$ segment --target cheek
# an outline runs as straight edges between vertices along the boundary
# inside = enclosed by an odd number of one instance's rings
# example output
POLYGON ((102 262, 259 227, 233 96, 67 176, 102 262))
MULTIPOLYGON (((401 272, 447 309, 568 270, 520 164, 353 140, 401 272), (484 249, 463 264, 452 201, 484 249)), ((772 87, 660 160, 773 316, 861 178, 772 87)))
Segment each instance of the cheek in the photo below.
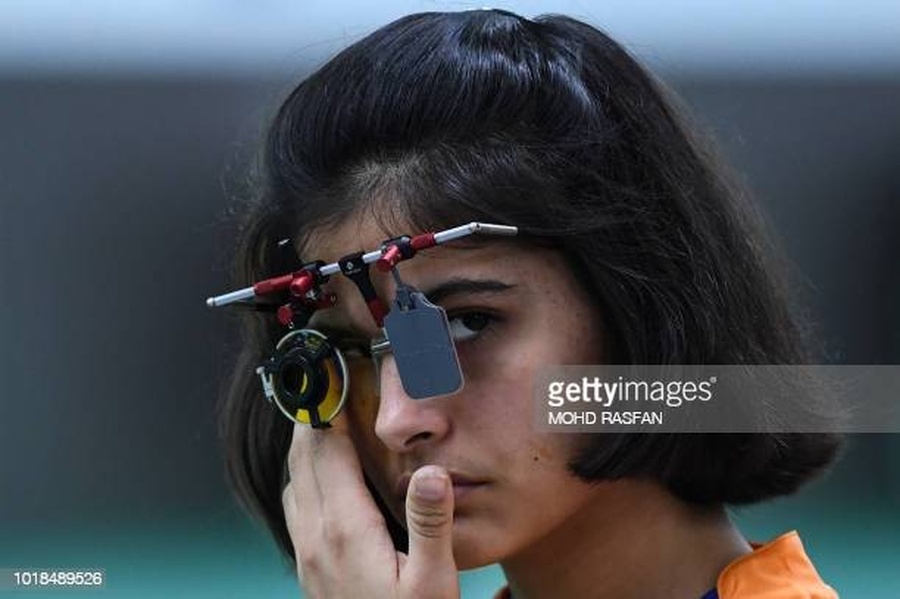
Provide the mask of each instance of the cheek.
POLYGON ((350 393, 342 415, 346 422, 348 430, 365 473, 377 485, 382 481, 387 454, 386 449, 374 433, 379 403, 377 395, 373 369, 366 364, 359 364, 351 369, 350 393))
POLYGON ((579 361, 573 357, 565 355, 565 344, 556 339, 552 332, 534 324, 519 327, 514 336, 504 338, 503 343, 465 359, 463 365, 467 388, 462 393, 475 395, 479 398, 476 403, 497 417, 527 421, 531 426, 533 405, 533 383, 541 369, 550 366, 579 361))
POLYGON ((560 317, 553 319, 531 318, 516 322, 506 333, 502 343, 488 351, 470 353, 463 364, 466 377, 466 422, 494 447, 499 455, 507 455, 505 467, 514 469, 520 474, 550 475, 557 481, 573 477, 567 466, 581 446, 580 435, 552 435, 539 433, 534 418, 534 380, 542 368, 563 364, 600 363, 600 349, 598 321, 592 310, 573 301, 573 310, 553 312, 560 317))
POLYGON ((344 413, 353 434, 361 433, 368 428, 374 430, 374 423, 377 416, 378 402, 376 380, 373 366, 368 358, 355 358, 347 358, 349 370, 349 384, 348 397, 344 413))

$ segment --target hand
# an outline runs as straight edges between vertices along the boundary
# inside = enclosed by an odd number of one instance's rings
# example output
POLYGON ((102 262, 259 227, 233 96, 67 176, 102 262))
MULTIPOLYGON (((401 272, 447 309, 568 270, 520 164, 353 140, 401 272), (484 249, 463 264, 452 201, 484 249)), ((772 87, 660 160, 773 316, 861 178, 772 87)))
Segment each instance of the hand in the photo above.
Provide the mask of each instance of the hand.
POLYGON ((424 466, 413 474, 406 500, 406 514, 409 539, 409 555, 395 550, 382 515, 366 487, 361 468, 351 440, 342 426, 336 422, 331 429, 315 430, 305 425, 296 425, 288 458, 291 481, 284 490, 283 501, 288 530, 294 547, 300 581, 308 597, 334 599, 368 597, 391 599, 459 599, 458 575, 452 552, 453 493, 448 473, 437 466, 424 466))

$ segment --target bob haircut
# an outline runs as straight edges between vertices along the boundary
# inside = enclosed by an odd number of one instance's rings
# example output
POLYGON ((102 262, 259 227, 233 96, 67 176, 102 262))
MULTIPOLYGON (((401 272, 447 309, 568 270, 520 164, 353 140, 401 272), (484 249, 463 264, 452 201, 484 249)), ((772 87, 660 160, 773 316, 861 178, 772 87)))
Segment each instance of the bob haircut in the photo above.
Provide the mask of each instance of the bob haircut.
MULTIPOLYGON (((791 314, 782 283, 768 260, 759 227, 727 173, 679 115, 667 93, 620 45, 590 25, 559 15, 529 20, 499 9, 412 15, 393 22, 344 50, 291 92, 273 120, 260 160, 260 185, 244 224, 236 262, 237 284, 242 285, 298 267, 297 256, 286 257, 275 242, 289 236, 301 248, 310 232, 339 224, 352 215, 372 216, 393 234, 441 229, 476 220, 514 225, 524 234, 522 242, 546 244, 562 254, 600 313, 610 364, 793 364, 808 361, 800 327, 791 314)), ((613 434, 594 436, 570 463, 572 474, 590 482, 635 477, 656 480, 677 497, 700 504, 742 504, 790 493, 833 461, 841 440, 832 434, 613 434)), ((270 353, 283 331, 271 317, 249 313, 243 322, 245 339, 222 414, 229 477, 245 505, 265 519, 282 547, 292 556, 280 502, 292 425, 263 399, 254 370, 270 353)), ((381 507, 399 549, 405 545, 403 528, 381 507)))

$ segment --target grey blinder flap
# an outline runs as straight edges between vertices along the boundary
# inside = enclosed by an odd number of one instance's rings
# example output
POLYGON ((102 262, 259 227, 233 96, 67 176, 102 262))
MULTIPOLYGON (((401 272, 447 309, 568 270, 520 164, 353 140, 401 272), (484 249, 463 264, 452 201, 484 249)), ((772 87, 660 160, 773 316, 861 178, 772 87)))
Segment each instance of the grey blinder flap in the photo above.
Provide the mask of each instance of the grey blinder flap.
POLYGON ((427 300, 424 294, 402 282, 396 269, 392 269, 397 286, 395 305, 385 318, 384 327, 404 390, 410 398, 421 399, 455 393, 463 387, 463 378, 445 310, 427 300))

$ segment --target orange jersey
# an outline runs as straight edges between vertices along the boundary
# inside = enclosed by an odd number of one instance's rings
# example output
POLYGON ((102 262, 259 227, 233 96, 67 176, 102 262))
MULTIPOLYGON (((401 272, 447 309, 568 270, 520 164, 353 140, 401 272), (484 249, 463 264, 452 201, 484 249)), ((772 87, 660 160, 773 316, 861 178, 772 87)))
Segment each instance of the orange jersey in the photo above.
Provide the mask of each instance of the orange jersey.
POLYGON ((766 544, 753 544, 754 551, 731 562, 719 575, 716 586, 720 599, 839 599, 836 591, 822 581, 811 561, 806 554, 799 536, 796 531, 791 531, 766 544))
MULTIPOLYGON (((754 550, 730 563, 718 576, 716 587, 719 599, 839 599, 836 591, 822 581, 806 553, 796 531, 791 531, 766 544, 752 544, 754 550)), ((494 599, 512 599, 509 589, 504 587, 496 594, 494 599)))

